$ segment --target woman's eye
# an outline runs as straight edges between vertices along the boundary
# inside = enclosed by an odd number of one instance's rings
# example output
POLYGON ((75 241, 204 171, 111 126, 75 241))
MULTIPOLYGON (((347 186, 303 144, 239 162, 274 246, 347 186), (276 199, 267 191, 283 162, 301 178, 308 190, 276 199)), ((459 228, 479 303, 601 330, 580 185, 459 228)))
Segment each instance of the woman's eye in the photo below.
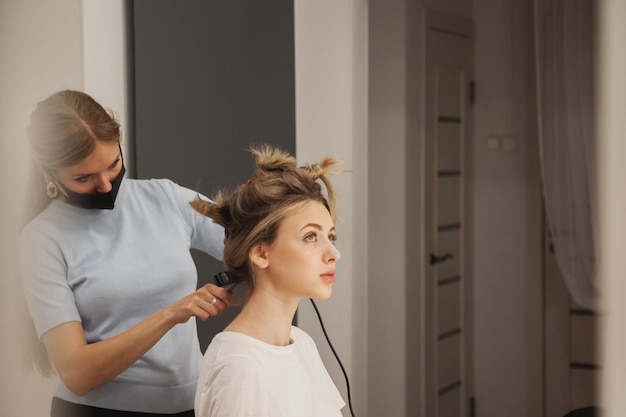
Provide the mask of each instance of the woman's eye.
POLYGON ((335 235, 330 235, 329 237, 329 241, 334 244, 335 244, 337 240, 337 236, 335 235))
POLYGON ((79 177, 74 180, 80 183, 84 183, 88 181, 89 177, 79 177))
POLYGON ((305 241, 312 242, 316 241, 316 235, 313 233, 306 235, 304 238, 305 241))

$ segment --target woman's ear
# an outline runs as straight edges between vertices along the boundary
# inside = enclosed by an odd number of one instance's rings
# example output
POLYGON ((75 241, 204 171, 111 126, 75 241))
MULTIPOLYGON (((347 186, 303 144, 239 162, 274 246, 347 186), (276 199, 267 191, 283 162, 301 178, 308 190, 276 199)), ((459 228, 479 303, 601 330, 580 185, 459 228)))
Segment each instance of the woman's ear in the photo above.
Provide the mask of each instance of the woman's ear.
POLYGON ((263 269, 267 268, 269 266, 269 262, 265 245, 261 244, 257 244, 250 250, 249 254, 249 258, 252 264, 258 268, 263 269))

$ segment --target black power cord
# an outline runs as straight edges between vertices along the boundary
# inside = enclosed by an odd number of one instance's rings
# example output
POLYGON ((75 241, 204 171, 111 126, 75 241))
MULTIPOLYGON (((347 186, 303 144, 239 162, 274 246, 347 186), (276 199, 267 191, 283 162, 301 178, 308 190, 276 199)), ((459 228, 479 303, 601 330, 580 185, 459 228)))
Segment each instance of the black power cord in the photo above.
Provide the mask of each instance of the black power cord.
POLYGON ((343 373, 346 382, 347 388, 348 402, 351 415, 355 417, 352 405, 350 387, 349 380, 347 374, 343 365, 336 351, 333 346, 327 333, 320 313, 313 299, 310 300, 314 308, 320 323, 323 332, 328 344, 338 363, 343 373))

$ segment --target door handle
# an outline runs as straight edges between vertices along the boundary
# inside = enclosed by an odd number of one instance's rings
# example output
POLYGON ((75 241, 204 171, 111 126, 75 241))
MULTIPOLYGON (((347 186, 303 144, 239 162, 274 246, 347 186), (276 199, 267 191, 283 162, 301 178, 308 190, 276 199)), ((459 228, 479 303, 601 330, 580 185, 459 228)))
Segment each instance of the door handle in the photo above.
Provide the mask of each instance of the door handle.
POLYGON ((442 263, 448 260, 453 258, 453 254, 449 253, 446 254, 441 256, 436 256, 435 254, 431 254, 430 257, 430 264, 431 266, 439 263, 442 263))

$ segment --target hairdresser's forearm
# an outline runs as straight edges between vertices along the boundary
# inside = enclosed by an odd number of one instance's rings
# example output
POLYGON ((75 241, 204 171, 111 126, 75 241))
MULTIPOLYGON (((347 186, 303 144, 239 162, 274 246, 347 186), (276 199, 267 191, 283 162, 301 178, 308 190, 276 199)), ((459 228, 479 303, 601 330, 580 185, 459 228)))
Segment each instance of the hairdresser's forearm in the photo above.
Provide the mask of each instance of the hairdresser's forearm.
POLYGON ((87 344, 81 324, 77 322, 69 322, 56 327, 44 334, 43 339, 50 354, 53 363, 65 385, 73 392, 81 396, 104 383, 109 381, 124 371, 148 351, 175 325, 187 322, 192 316, 204 321, 212 316, 220 315, 225 308, 230 305, 230 292, 211 284, 207 284, 150 316, 128 330, 114 337, 95 343, 87 344))
POLYGON ((109 381, 127 369, 157 343, 176 323, 169 310, 165 309, 152 315, 128 330, 114 337, 95 343, 87 344, 80 323, 76 322, 66 323, 55 328, 45 334, 43 339, 51 355, 52 360, 63 382, 71 391, 80 396, 84 395, 93 389, 109 381))

